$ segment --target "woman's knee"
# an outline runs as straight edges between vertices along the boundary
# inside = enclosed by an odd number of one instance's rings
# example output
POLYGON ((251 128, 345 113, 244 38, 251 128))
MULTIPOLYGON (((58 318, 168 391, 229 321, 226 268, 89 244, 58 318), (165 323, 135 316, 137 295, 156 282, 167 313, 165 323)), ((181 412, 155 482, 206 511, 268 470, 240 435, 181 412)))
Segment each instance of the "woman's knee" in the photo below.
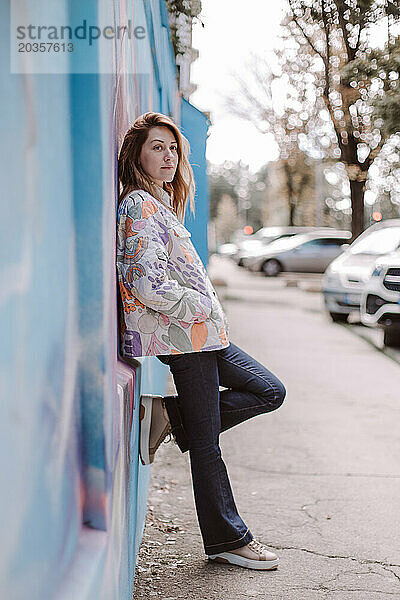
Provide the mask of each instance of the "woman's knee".
POLYGON ((282 405, 286 395, 286 391, 285 387, 281 381, 276 378, 272 384, 267 388, 263 397, 267 410, 270 411, 276 410, 282 405))
POLYGON ((275 387, 275 409, 279 408, 283 403, 286 395, 286 389, 282 382, 278 380, 277 381, 275 387))

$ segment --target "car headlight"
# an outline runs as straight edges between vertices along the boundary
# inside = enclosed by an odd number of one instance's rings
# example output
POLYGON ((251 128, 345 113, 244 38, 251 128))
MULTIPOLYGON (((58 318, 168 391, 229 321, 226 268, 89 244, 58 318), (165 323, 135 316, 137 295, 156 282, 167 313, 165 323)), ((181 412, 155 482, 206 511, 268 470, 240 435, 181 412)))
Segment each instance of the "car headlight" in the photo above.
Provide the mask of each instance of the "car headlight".
POLYGON ((332 270, 328 268, 325 272, 324 277, 324 281, 328 283, 330 283, 337 282, 339 279, 339 275, 337 271, 332 270))

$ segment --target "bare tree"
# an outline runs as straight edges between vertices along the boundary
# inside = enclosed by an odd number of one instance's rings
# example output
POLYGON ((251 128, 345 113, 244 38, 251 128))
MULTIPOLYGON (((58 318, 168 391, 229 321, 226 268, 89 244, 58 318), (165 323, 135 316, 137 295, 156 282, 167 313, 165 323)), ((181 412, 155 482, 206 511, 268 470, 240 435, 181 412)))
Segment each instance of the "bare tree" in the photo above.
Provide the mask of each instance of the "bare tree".
MULTIPOLYGON (((283 24, 284 47, 276 53, 279 60, 279 72, 273 75, 265 59, 254 57, 245 80, 238 79, 238 94, 229 100, 229 105, 236 114, 254 123, 260 131, 272 134, 278 146, 281 160, 288 161, 288 166, 299 164, 298 155, 302 152, 315 157, 340 160, 345 167, 350 186, 353 238, 364 230, 364 196, 369 169, 392 133, 397 130, 395 122, 399 113, 397 96, 393 91, 393 81, 389 82, 384 69, 374 67, 375 77, 365 78, 368 69, 364 63, 375 65, 376 53, 369 47, 371 26, 385 18, 392 24, 399 20, 398 2, 375 0, 288 0, 290 11, 283 24), (380 112, 371 100, 376 96, 377 79, 381 78, 381 87, 388 99, 380 101, 380 112), (386 119, 392 119, 389 127, 386 119)), ((288 167, 288 200, 293 212, 297 200, 291 191, 291 169, 288 167)))
POLYGON ((373 109, 369 101, 371 90, 362 79, 344 77, 343 73, 348 72, 349 65, 361 58, 367 59, 371 52, 369 45, 369 33, 371 25, 390 15, 392 21, 397 20, 400 14, 396 7, 398 2, 371 0, 356 1, 352 0, 289 0, 290 15, 286 25, 301 49, 300 37, 305 42, 307 54, 311 53, 319 70, 320 83, 317 87, 317 92, 321 97, 329 116, 341 160, 345 166, 350 184, 352 212, 352 230, 354 238, 364 230, 364 200, 365 184, 370 166, 378 155, 387 138, 387 134, 381 119, 374 118, 373 109))
POLYGON ((253 55, 248 67, 246 79, 236 77, 238 91, 227 100, 227 107, 232 113, 246 120, 251 121, 261 133, 272 135, 277 145, 279 153, 279 165, 284 175, 285 185, 285 192, 288 204, 289 225, 293 225, 295 220, 295 212, 303 191, 309 183, 310 160, 304 150, 300 148, 300 137, 306 138, 306 134, 312 117, 313 107, 308 101, 308 93, 306 89, 299 90, 291 86, 286 89, 284 101, 278 86, 274 86, 282 76, 272 72, 266 59, 253 55))

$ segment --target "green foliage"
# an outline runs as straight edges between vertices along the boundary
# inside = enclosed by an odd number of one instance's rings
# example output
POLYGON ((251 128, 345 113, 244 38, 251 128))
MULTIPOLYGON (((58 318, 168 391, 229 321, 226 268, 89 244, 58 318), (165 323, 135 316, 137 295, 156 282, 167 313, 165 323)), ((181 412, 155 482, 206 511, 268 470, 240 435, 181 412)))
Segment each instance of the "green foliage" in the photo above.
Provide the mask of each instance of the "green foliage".
POLYGON ((387 92, 385 96, 376 100, 373 105, 374 105, 375 114, 383 120, 383 130, 388 137, 395 133, 400 132, 400 94, 398 89, 394 91, 387 92))
POLYGON ((376 210, 381 212, 384 218, 395 218, 400 216, 400 134, 393 134, 383 148, 376 160, 374 166, 374 173, 367 184, 372 195, 372 202, 369 203, 370 213, 376 210))
POLYGON ((184 54, 188 49, 185 43, 181 38, 180 33, 180 26, 182 23, 182 18, 186 18, 190 20, 197 18, 201 11, 201 0, 166 0, 167 9, 170 16, 169 23, 170 24, 171 40, 174 49, 175 57, 179 54, 184 54))
POLYGON ((394 42, 386 45, 384 49, 367 50, 364 55, 348 64, 342 71, 342 80, 344 84, 360 90, 371 108, 371 117, 373 121, 381 130, 384 138, 388 138, 392 135, 400 131, 400 37, 397 37, 394 42))
POLYGON ((166 0, 168 11, 176 16, 183 14, 187 16, 192 18, 196 16, 200 13, 201 9, 201 2, 198 0, 166 0))

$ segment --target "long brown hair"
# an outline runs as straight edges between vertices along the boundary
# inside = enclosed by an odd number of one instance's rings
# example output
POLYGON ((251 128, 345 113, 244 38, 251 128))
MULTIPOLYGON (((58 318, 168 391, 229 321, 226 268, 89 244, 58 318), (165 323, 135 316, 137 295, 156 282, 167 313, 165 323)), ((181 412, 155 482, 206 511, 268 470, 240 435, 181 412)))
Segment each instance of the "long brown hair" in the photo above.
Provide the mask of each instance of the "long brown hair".
POLYGON ((173 121, 167 116, 160 113, 148 112, 137 118, 125 135, 119 155, 118 161, 119 193, 118 204, 133 190, 141 189, 146 191, 160 200, 159 187, 151 181, 141 165, 139 160, 142 148, 147 139, 151 128, 157 126, 165 126, 172 132, 177 143, 178 165, 172 182, 164 182, 164 188, 171 196, 173 210, 182 221, 183 221, 188 200, 193 214, 194 212, 194 202, 195 186, 192 168, 188 159, 190 148, 188 141, 173 121))

